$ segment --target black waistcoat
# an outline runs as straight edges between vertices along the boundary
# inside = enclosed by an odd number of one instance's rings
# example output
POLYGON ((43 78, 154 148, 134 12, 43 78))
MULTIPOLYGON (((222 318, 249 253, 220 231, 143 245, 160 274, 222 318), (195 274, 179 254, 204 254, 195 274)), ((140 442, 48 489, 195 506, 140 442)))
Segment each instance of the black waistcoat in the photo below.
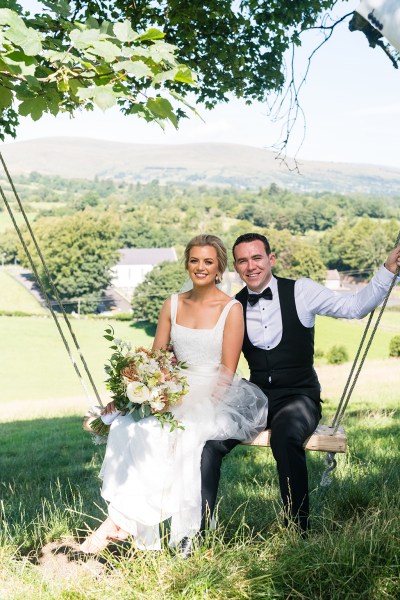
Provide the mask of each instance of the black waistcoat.
MULTIPOLYGON (((272 406, 277 403, 296 394, 307 395, 316 401, 320 401, 320 385, 313 366, 314 348, 314 329, 303 326, 299 319, 296 308, 294 292, 295 280, 277 278, 280 305, 282 317, 282 339, 276 347, 270 350, 266 350, 255 347, 248 337, 246 324, 243 346, 243 353, 249 365, 251 375, 249 380, 257 385, 266 393, 272 406)), ((235 297, 242 303, 246 322, 246 315, 248 291, 246 286, 235 297)))

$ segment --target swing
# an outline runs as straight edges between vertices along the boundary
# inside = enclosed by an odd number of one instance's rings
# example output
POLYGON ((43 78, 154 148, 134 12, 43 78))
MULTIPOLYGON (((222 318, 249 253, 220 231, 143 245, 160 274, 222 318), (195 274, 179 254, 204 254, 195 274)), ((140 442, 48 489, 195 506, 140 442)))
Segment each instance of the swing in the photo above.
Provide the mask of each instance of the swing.
MULTIPOLYGON (((346 453, 347 443, 345 431, 340 425, 352 393, 370 347, 389 297, 394 286, 400 269, 398 267, 393 277, 367 344, 356 373, 354 372, 374 314, 373 310, 370 315, 340 401, 331 425, 319 425, 315 431, 305 442, 304 449, 309 450, 327 452, 326 462, 328 466, 322 476, 321 485, 327 485, 331 482, 327 474, 336 467, 335 453, 346 453)), ((20 210, 53 292, 59 304, 63 317, 85 370, 99 406, 103 407, 101 399, 80 347, 57 290, 54 284, 20 199, 1 153, 0 160, 20 210)), ((88 404, 92 404, 89 393, 79 369, 49 298, 42 280, 36 268, 3 189, 0 184, 0 193, 15 228, 38 284, 56 325, 73 366, 88 400, 88 404)), ((245 445, 270 447, 270 430, 266 430, 258 435, 252 442, 244 442, 245 445)), ((400 232, 395 244, 395 248, 400 243, 400 232)))

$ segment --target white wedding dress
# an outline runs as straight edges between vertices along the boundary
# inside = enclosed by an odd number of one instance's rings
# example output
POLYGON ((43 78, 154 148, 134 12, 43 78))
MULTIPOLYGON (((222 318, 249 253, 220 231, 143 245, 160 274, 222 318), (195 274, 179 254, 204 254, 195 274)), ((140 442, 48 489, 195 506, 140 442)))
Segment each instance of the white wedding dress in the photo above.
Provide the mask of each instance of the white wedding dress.
POLYGON ((201 488, 200 465, 203 446, 207 440, 236 438, 242 441, 250 439, 265 429, 267 418, 267 399, 257 387, 236 377, 228 376, 221 368, 222 345, 225 321, 230 309, 237 301, 233 300, 226 305, 213 329, 192 329, 176 324, 178 295, 172 295, 171 300, 171 341, 177 359, 186 363, 187 367, 184 372, 189 384, 189 393, 185 395, 181 404, 173 409, 174 416, 182 422, 184 429, 177 429, 171 432, 167 424, 163 429, 158 420, 151 416, 136 422, 128 415, 116 417, 111 426, 105 456, 100 475, 103 480, 102 496, 109 504, 109 515, 117 525, 134 536, 136 546, 143 549, 160 549, 160 523, 170 518, 170 546, 176 546, 183 537, 191 537, 200 529, 201 515, 201 488))

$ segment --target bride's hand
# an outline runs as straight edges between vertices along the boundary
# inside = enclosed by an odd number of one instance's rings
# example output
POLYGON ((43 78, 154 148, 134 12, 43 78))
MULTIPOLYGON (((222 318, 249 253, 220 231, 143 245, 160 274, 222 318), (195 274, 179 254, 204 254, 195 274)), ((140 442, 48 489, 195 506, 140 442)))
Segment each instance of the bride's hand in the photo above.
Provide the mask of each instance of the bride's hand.
POLYGON ((116 411, 117 410, 115 406, 114 402, 110 401, 103 410, 102 413, 102 415, 106 414, 110 414, 116 411))

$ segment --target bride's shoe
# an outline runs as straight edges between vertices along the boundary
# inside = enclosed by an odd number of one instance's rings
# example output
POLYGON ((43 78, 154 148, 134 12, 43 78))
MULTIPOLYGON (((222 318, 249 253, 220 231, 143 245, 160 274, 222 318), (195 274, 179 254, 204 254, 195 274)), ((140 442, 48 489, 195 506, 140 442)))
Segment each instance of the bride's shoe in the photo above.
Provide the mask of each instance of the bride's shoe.
POLYGON ((112 540, 118 536, 120 529, 112 520, 109 516, 100 526, 99 528, 86 538, 84 542, 80 545, 79 550, 86 554, 96 554, 105 549, 112 540))

